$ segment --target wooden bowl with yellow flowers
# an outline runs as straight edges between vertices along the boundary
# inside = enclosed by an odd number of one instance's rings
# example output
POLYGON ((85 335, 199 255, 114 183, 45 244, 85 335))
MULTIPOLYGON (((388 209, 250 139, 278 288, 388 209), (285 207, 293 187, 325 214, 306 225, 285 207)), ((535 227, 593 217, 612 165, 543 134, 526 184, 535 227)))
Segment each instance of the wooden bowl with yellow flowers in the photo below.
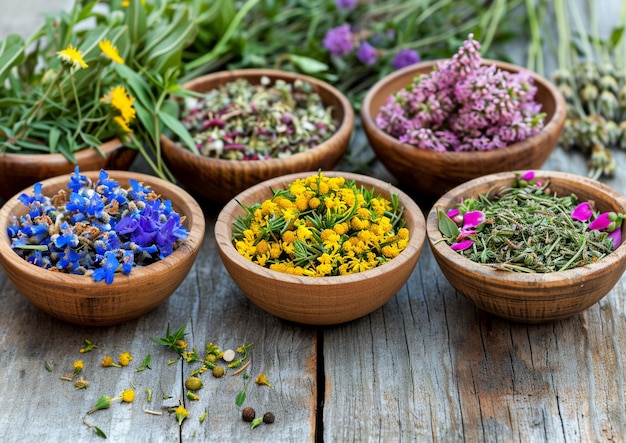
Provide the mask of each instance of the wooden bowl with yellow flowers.
POLYGON ((162 136, 162 154, 167 165, 180 183, 193 194, 212 202, 223 204, 239 193, 262 181, 287 174, 320 169, 329 170, 334 168, 346 151, 354 126, 354 112, 349 101, 340 91, 323 81, 298 73, 269 69, 243 69, 212 73, 190 81, 183 86, 187 89, 204 95, 230 85, 227 94, 223 88, 221 98, 211 105, 208 99, 187 107, 181 105, 183 112, 182 121, 194 138, 194 151, 184 147, 184 141, 162 136), (260 88, 265 84, 265 90, 250 94, 251 88, 260 88), (269 90, 273 91, 271 100, 266 98, 269 90), (276 98, 288 95, 287 99, 276 98), (290 89, 282 88, 285 83, 290 89))
POLYGON ((611 291, 626 269, 626 243, 622 242, 622 218, 626 211, 626 197, 604 184, 575 174, 552 171, 523 171, 492 174, 477 178, 452 189, 436 202, 427 217, 427 236, 436 261, 452 286, 478 308, 505 319, 527 323, 540 323, 561 320, 582 312, 599 301, 611 291), (474 200, 484 201, 485 197, 491 202, 488 210, 480 211, 474 200), (553 194, 574 209, 563 210, 562 204, 555 201, 553 194), (532 179, 531 187, 518 182, 516 176, 523 180, 532 179), (450 228, 447 215, 459 226, 450 228), (576 198, 572 204, 567 203, 573 194, 576 198))
POLYGON ((325 171, 291 174, 265 181, 241 193, 228 203, 219 214, 215 227, 215 237, 220 256, 229 274, 245 295, 255 304, 267 312, 285 320, 312 325, 331 325, 357 319, 379 308, 399 291, 414 269, 425 241, 425 221, 421 209, 402 191, 378 179, 353 173, 325 171))

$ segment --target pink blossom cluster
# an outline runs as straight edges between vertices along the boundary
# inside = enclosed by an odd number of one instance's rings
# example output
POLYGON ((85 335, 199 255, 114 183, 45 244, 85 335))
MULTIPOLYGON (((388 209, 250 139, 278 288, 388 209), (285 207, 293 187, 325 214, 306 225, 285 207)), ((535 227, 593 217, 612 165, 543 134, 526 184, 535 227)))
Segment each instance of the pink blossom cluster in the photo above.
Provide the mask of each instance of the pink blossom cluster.
POLYGON ((536 92, 531 74, 524 70, 514 73, 499 69, 494 65, 482 64, 479 42, 471 34, 451 59, 439 62, 433 72, 417 76, 411 85, 390 96, 375 119, 377 126, 399 141, 424 149, 439 151, 481 151, 502 148, 536 134, 542 129, 545 114, 540 113, 541 105, 533 100, 536 92))

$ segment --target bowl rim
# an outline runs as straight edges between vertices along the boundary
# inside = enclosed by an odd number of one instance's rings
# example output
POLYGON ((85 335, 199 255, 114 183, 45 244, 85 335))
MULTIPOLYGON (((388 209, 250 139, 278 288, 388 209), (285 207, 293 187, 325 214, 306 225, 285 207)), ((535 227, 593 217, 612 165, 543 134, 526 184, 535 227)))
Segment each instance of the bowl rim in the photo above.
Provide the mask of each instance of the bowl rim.
MULTIPOLYGON (((522 174, 527 171, 510 171, 486 175, 466 182, 452 189, 437 200, 431 208, 427 216, 426 233, 430 247, 444 260, 456 267, 464 268, 468 272, 505 282, 513 284, 520 283, 541 285, 546 283, 565 282, 572 282, 607 270, 612 265, 626 260, 626 239, 611 253, 594 263, 566 270, 547 273, 523 273, 499 271, 488 266, 475 262, 451 249, 445 241, 438 227, 437 208, 448 209, 462 197, 473 196, 473 189, 480 185, 500 181, 512 181, 517 173, 522 174)), ((622 209, 618 212, 626 213, 626 197, 608 185, 578 174, 558 171, 542 170, 536 170, 535 179, 545 180, 549 179, 553 182, 581 182, 587 187, 598 189, 610 199, 614 200, 622 209)), ((626 226, 622 225, 623 231, 626 226)))
POLYGON ((392 146, 396 149, 408 155, 417 155, 426 157, 425 162, 429 157, 446 158, 450 161, 458 161, 470 155, 481 157, 497 155, 508 155, 508 153, 527 150, 555 131, 565 122, 567 105, 562 94, 555 85, 544 77, 533 71, 521 66, 493 59, 483 59, 481 64, 486 65, 494 64, 509 71, 520 71, 525 72, 533 78, 534 85, 540 84, 549 91, 555 102, 555 111, 553 116, 544 126, 540 132, 520 142, 514 143, 503 148, 484 151, 447 151, 443 152, 420 149, 407 143, 403 143, 380 129, 376 124, 374 119, 370 113, 374 97, 379 94, 380 89, 391 81, 408 76, 415 71, 431 68, 447 59, 437 59, 435 60, 424 61, 404 67, 384 77, 375 83, 366 94, 362 102, 360 116, 364 128, 383 140, 385 145, 392 146))
MULTIPOLYGON (((287 161, 294 162, 308 154, 313 150, 318 153, 330 150, 334 142, 343 137, 349 137, 353 130, 355 115, 354 110, 350 102, 344 94, 332 85, 322 80, 303 74, 276 69, 258 68, 223 70, 203 75, 188 81, 182 85, 184 89, 193 90, 196 85, 201 84, 209 80, 219 80, 223 79, 227 82, 240 78, 263 76, 286 79, 292 82, 299 79, 311 83, 314 87, 329 91, 336 98, 344 115, 334 133, 327 139, 321 143, 305 151, 296 153, 284 158, 273 158, 262 160, 245 161, 245 164, 257 162, 271 166, 275 164, 283 164, 287 161)), ((176 151, 182 151, 201 161, 227 165, 231 168, 235 168, 243 162, 205 156, 195 153, 180 145, 180 143, 165 135, 161 135, 161 139, 167 140, 168 147, 176 151)))
POLYGON ((221 210, 215 224, 215 236, 217 248, 239 267, 244 268, 257 277, 264 279, 270 278, 285 283, 295 285, 311 284, 324 286, 348 284, 380 276, 410 261, 415 255, 420 253, 426 241, 425 231, 426 227, 425 218, 421 209, 407 194, 390 183, 373 177, 354 173, 332 170, 334 171, 321 171, 325 177, 343 177, 347 180, 353 180, 373 186, 377 191, 382 189, 398 195, 399 200, 403 205, 406 212, 410 212, 414 219, 416 232, 410 232, 409 244, 399 255, 388 262, 366 271, 347 275, 316 277, 294 275, 272 270, 247 260, 237 251, 232 243, 232 226, 228 221, 232 213, 242 211, 238 202, 244 201, 251 195, 262 189, 267 189, 277 182, 291 183, 295 179, 317 174, 318 170, 288 174, 263 181, 247 189, 229 201, 221 210), (393 267, 387 266, 393 263, 393 267))
MULTIPOLYGON (((116 273, 113 282, 109 284, 93 281, 91 276, 79 275, 53 271, 42 273, 43 268, 32 264, 17 255, 11 247, 7 229, 9 218, 14 214, 16 209, 24 205, 16 199, 23 193, 32 194, 33 186, 29 186, 6 201, 0 209, 0 258, 11 262, 18 269, 20 274, 37 281, 51 278, 64 280, 69 285, 80 287, 103 284, 102 288, 107 288, 109 293, 113 290, 127 285, 130 281, 148 278, 156 273, 170 269, 174 264, 182 262, 187 258, 194 255, 199 249, 203 241, 205 228, 205 219, 202 209, 194 198, 180 187, 155 176, 132 171, 116 170, 106 170, 110 178, 114 179, 124 186, 129 179, 134 179, 152 188, 156 187, 161 191, 165 188, 169 193, 159 192, 163 199, 171 199, 170 195, 176 195, 188 206, 189 210, 183 212, 181 208, 173 208, 188 220, 188 236, 170 255, 160 260, 145 266, 135 266, 129 275, 116 273)), ((69 179, 72 174, 65 174, 40 181, 44 187, 52 184, 61 188, 69 179)), ((100 171, 80 171, 90 179, 97 179, 100 171)), ((99 291, 94 290, 90 295, 97 298, 99 291)), ((93 290, 99 286, 92 286, 93 290)))

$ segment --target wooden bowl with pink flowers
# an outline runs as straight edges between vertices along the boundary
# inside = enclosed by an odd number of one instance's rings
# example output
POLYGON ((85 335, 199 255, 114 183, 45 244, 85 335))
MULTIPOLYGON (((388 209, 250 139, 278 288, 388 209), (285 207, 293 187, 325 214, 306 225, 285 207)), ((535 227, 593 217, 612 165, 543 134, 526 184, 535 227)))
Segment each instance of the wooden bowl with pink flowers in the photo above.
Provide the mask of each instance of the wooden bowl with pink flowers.
MULTIPOLYGON (((494 90, 484 85, 490 75, 467 80, 465 92, 472 93, 471 97, 453 94, 458 103, 446 104, 438 94, 442 91, 454 91, 462 83, 460 79, 451 79, 452 74, 441 74, 431 88, 425 87, 423 93, 417 94, 414 87, 409 94, 414 102, 409 110, 402 104, 407 113, 394 111, 380 112, 389 109, 388 101, 390 97, 413 84, 415 78, 430 75, 435 71, 443 72, 442 67, 448 60, 427 61, 405 67, 383 78, 369 90, 362 103, 361 118, 365 133, 378 158, 389 172, 407 189, 434 200, 450 189, 471 179, 492 173, 525 169, 538 169, 543 165, 557 144, 565 123, 566 113, 566 104, 562 95, 550 81, 522 67, 498 61, 481 59, 477 64, 484 68, 494 66, 496 71, 523 75, 522 84, 529 78, 536 89, 531 99, 540 106, 539 112, 546 114, 539 132, 520 141, 512 141, 511 128, 519 122, 518 117, 510 117, 507 123, 498 123, 502 130, 490 134, 492 127, 481 127, 493 104, 499 100, 494 90), (450 129, 453 124, 458 129, 478 134, 471 142, 450 140, 450 129), (435 120, 442 108, 451 113, 445 125, 435 120), (483 138, 494 140, 500 147, 493 149, 486 143, 481 143, 483 138), (431 130, 438 136, 426 139, 423 132, 431 130), (410 136, 406 136, 407 127, 414 128, 418 127, 424 131, 415 130, 410 136), (444 143, 431 144, 432 138, 441 139, 444 143), (468 119, 459 123, 462 112, 468 119), (449 81, 447 86, 438 83, 449 81)), ((499 82, 497 91, 507 91, 508 87, 499 82)), ((459 70, 455 66, 450 72, 459 70)), ((532 115, 537 111, 533 110, 528 113, 532 115)))
MULTIPOLYGON (((610 292, 619 280, 626 268, 626 245, 621 238, 622 226, 614 234, 613 250, 601 258, 584 265, 554 272, 514 272, 476 262, 454 250, 446 240, 440 229, 439 212, 445 213, 456 208, 460 201, 491 192, 510 185, 515 177, 516 172, 504 172, 480 177, 456 187, 445 194, 434 204, 427 217, 427 237, 434 255, 444 275, 453 287, 477 307, 492 314, 509 320, 527 323, 540 323, 561 320, 582 312, 598 302, 610 292)), ((536 171, 533 178, 540 183, 548 183, 549 190, 559 196, 574 194, 581 203, 590 203, 599 215, 597 225, 607 213, 626 214, 626 198, 610 187, 589 178, 569 173, 550 171, 536 171)), ((590 223, 588 229, 592 229, 594 221, 580 215, 583 211, 578 206, 570 214, 590 223)))

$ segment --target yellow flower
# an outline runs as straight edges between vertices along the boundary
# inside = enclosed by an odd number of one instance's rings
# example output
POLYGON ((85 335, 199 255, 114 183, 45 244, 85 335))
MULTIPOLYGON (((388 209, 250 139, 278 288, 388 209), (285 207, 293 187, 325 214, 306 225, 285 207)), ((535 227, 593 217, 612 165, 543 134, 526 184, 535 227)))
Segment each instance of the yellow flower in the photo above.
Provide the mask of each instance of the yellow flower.
POLYGON ((74 374, 79 374, 77 373, 81 372, 84 367, 84 364, 82 360, 78 360, 73 363, 74 374))
POLYGON ((176 418, 178 422, 179 426, 182 425, 183 420, 187 418, 189 414, 189 412, 181 405, 180 405, 176 408, 175 412, 176 418))
POLYGON ((57 54, 61 60, 71 65, 75 68, 81 67, 86 68, 89 66, 85 62, 82 57, 82 53, 76 49, 70 43, 67 48, 63 50, 57 52, 57 54))
POLYGON ((121 366, 113 362, 113 360, 111 356, 104 356, 101 362, 101 366, 104 367, 119 367, 121 366))
POLYGON ((124 86, 118 86, 110 88, 109 92, 104 95, 100 100, 102 102, 110 103, 111 106, 119 111, 123 120, 127 124, 131 122, 135 118, 136 112, 134 108, 133 109, 134 98, 128 94, 124 86))
POLYGON ((119 364, 123 366, 128 366, 131 360, 132 362, 133 358, 129 352, 123 352, 125 353, 121 353, 119 357, 119 364))
POLYGON ((113 119, 124 132, 129 133, 133 132, 131 128, 129 127, 121 116, 115 116, 113 119))
POLYGON ((269 387, 271 387, 271 385, 268 381, 267 377, 265 373, 260 373, 256 378, 255 382, 259 385, 265 385, 269 387))
POLYGON ((110 40, 104 39, 99 42, 99 46, 104 55, 113 61, 119 64, 124 64, 124 60, 120 56, 117 47, 112 44, 110 40))
POLYGON ((129 403, 133 402, 135 397, 135 391, 131 389, 125 389, 122 394, 120 399, 124 402, 129 403))

